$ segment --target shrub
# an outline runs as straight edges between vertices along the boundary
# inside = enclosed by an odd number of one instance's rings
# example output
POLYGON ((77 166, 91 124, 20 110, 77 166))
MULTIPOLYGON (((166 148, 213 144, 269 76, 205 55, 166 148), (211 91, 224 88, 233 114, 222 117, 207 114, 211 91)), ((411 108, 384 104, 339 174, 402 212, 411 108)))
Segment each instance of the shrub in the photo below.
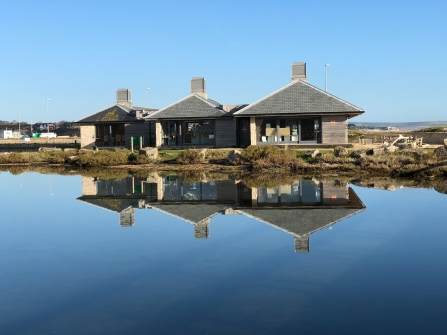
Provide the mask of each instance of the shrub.
POLYGON ((187 149, 187 150, 180 153, 176 160, 177 163, 182 164, 198 164, 203 162, 204 160, 203 156, 200 154, 198 150, 192 149, 187 149))
POLYGON ((286 149, 281 149, 276 147, 270 146, 264 146, 262 147, 248 147, 243 155, 243 159, 251 163, 254 170, 276 169, 298 171, 304 167, 304 163, 302 159, 297 157, 297 152, 286 149))
POLYGON ((245 150, 241 155, 242 159, 248 162, 254 162, 260 159, 265 158, 271 155, 278 154, 283 150, 271 145, 266 145, 264 146, 248 146, 245 150))
POLYGON ((95 153, 91 151, 86 152, 82 152, 78 157, 79 158, 75 164, 86 167, 110 166, 119 165, 125 165, 129 163, 129 150, 116 150, 112 151, 108 150, 101 150, 95 153))
POLYGON ((136 157, 135 163, 138 164, 149 164, 154 162, 154 159, 149 157, 149 156, 145 154, 141 154, 137 156, 136 157))

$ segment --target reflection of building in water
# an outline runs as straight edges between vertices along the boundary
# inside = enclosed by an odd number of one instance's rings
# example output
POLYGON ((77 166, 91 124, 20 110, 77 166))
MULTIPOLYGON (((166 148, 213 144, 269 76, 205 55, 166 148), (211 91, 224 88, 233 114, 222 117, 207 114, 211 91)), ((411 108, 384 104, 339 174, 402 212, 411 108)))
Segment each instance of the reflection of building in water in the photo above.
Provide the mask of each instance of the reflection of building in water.
POLYGON ((121 226, 125 227, 134 226, 134 208, 151 208, 194 224, 194 238, 207 238, 209 234, 209 227, 212 217, 218 214, 242 214, 260 221, 291 234, 295 237, 295 252, 309 252, 309 236, 314 232, 362 211, 365 207, 352 189, 348 185, 330 181, 321 182, 316 180, 296 181, 292 184, 269 187, 250 188, 241 183, 236 183, 230 180, 188 182, 182 181, 176 176, 161 177, 156 174, 146 179, 131 177, 120 180, 98 180, 86 177, 82 177, 83 196, 77 199, 93 205, 119 213, 121 226))
POLYGON ((77 199, 98 207, 118 213, 120 216, 120 225, 123 227, 130 227, 134 225, 134 208, 141 208, 148 199, 150 201, 156 198, 157 191, 156 184, 148 183, 144 180, 137 178, 126 178, 119 180, 97 180, 96 178, 82 177, 82 184, 83 196, 77 199))
POLYGON ((216 181, 183 182, 176 176, 160 177, 156 175, 146 179, 130 177, 119 180, 99 180, 88 177, 82 177, 83 196, 77 199, 96 206, 119 213, 121 226, 134 226, 134 208, 151 208, 181 219, 194 224, 194 237, 199 238, 205 238, 209 236, 208 227, 211 217, 223 211, 230 206, 235 206, 237 202, 237 190, 234 183, 230 180, 216 181))
POLYGON ((238 208, 238 212, 294 235, 296 252, 309 252, 309 237, 313 232, 332 225, 363 210, 364 206, 353 190, 345 184, 339 186, 333 181, 328 182, 308 181, 297 181, 290 185, 283 185, 271 188, 252 188, 249 193, 251 197, 242 200, 238 208))

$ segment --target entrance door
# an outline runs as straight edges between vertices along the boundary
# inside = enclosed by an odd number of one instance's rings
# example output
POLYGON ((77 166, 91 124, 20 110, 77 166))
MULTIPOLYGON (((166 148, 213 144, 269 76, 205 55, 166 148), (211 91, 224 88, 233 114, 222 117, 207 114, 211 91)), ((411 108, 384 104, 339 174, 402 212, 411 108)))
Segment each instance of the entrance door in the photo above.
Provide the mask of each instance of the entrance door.
POLYGON ((200 144, 200 136, 199 132, 200 130, 200 126, 199 122, 186 122, 186 127, 184 137, 184 143, 186 144, 190 144, 194 145, 200 144))
POLYGON ((237 121, 238 125, 237 126, 238 131, 237 144, 240 147, 246 147, 250 145, 250 119, 248 118, 238 118, 237 121))
POLYGON ((319 139, 320 129, 320 125, 319 118, 304 118, 300 120, 300 142, 313 142, 317 143, 319 139))

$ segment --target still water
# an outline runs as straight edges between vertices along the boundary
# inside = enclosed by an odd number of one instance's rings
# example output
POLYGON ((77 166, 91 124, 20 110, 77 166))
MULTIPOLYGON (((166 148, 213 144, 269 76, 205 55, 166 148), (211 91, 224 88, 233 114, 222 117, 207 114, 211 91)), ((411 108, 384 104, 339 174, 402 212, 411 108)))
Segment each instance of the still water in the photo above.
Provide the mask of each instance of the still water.
POLYGON ((358 187, 337 181, 299 180, 287 184, 250 187, 236 179, 213 181, 182 181, 175 176, 105 180, 93 177, 46 175, 34 173, 14 175, 2 171, 0 178, 2 218, 0 226, 0 334, 447 334, 447 196, 432 189, 398 188, 394 191, 358 187))

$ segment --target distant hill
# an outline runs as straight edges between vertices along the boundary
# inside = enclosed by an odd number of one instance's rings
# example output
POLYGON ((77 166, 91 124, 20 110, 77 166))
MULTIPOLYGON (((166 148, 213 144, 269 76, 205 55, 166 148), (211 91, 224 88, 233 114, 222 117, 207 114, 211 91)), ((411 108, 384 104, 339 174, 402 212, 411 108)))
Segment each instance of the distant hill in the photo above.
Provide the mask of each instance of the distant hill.
POLYGON ((367 128, 371 129, 387 127, 395 127, 403 131, 407 131, 418 130, 423 128, 447 126, 447 121, 424 121, 422 122, 357 122, 349 123, 348 127, 351 129, 356 127, 361 128, 367 128))

